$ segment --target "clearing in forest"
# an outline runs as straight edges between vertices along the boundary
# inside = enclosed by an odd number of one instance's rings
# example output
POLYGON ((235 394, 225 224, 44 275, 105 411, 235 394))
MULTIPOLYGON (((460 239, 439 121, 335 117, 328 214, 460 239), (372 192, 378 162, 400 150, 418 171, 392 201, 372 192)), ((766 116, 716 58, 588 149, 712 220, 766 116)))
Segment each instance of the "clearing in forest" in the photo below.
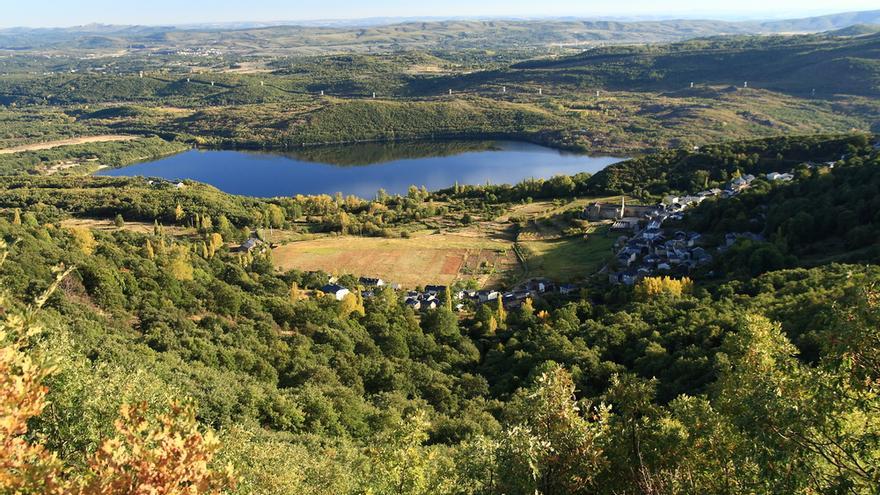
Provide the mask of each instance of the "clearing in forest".
POLYGON ((100 135, 98 136, 89 136, 39 143, 28 144, 4 149, 0 149, 0 154, 11 154, 20 152, 44 150, 62 146, 75 145, 102 142, 127 141, 133 140, 137 136, 115 135, 100 135))
MULTIPOLYGON (((71 218, 60 221, 62 228, 83 227, 93 230, 110 232, 124 230, 141 234, 152 234, 154 229, 154 223, 131 221, 125 221, 123 227, 117 227, 112 219, 71 218)), ((173 225, 168 226, 162 225, 163 232, 169 235, 178 237, 193 236, 197 236, 198 232, 192 228, 173 225)))
POLYGON ((410 288, 430 284, 450 284, 458 280, 476 279, 482 287, 497 285, 504 277, 512 272, 516 275, 520 269, 510 242, 449 234, 431 234, 405 239, 368 238, 348 236, 328 237, 285 244, 273 250, 273 259, 278 269, 319 270, 334 274, 352 274, 360 276, 379 277, 389 282, 398 283, 410 288))

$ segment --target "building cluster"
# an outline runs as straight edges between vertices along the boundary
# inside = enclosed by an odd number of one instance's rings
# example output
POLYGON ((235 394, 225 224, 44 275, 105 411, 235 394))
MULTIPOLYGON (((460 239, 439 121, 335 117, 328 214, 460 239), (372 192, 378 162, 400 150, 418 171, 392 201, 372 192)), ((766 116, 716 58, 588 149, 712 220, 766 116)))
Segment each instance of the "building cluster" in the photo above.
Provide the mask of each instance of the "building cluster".
MULTIPOLYGON (((566 295, 578 292, 580 287, 575 285, 567 284, 560 285, 546 279, 532 279, 509 291, 502 291, 489 289, 481 290, 462 289, 455 290, 443 285, 427 285, 423 289, 406 291, 403 295, 404 304, 415 311, 425 311, 435 309, 445 304, 446 290, 451 290, 452 308, 456 311, 463 311, 466 307, 487 304, 497 304, 499 299, 506 309, 517 309, 528 299, 551 293, 566 295)), ((320 292, 341 301, 355 290, 361 290, 362 298, 367 299, 374 297, 378 289, 387 287, 397 292, 402 292, 402 287, 398 284, 389 284, 381 279, 361 277, 358 281, 359 289, 350 289, 340 284, 336 277, 331 277, 326 285, 320 288, 320 292)))
MULTIPOLYGON (((749 174, 732 179, 724 188, 712 188, 692 195, 667 196, 660 205, 627 205, 624 197, 620 204, 596 203, 585 207, 584 214, 588 220, 612 220, 612 231, 624 232, 615 245, 617 269, 608 269, 609 282, 616 284, 633 285, 643 278, 660 273, 687 275, 697 268, 711 264, 713 257, 704 244, 701 233, 664 228, 664 222, 683 220, 685 210, 698 205, 708 198, 730 198, 749 188, 757 177, 749 174)), ((470 303, 477 305, 501 302, 506 309, 517 309, 528 299, 555 292, 564 295, 576 294, 581 288, 576 285, 561 285, 545 279, 533 279, 507 292, 495 290, 456 290, 451 293, 453 310, 462 311, 470 303)), ((404 303, 415 311, 433 310, 444 304, 448 287, 440 285, 427 285, 424 289, 407 291, 404 296, 404 303)), ((399 292, 403 288, 398 284, 390 284, 381 279, 362 277, 357 281, 364 299, 374 297, 377 289, 387 287, 399 292)), ((765 241, 761 234, 745 233, 726 233, 723 245, 716 247, 719 253, 728 249, 740 239, 744 238, 756 241, 765 241)), ((321 288, 321 292, 341 301, 353 290, 338 284, 336 277, 331 277, 327 285, 321 288)), ((768 181, 791 181, 795 176, 791 173, 769 172, 765 176, 768 181)), ((248 252, 257 246, 256 240, 250 238, 240 249, 248 252)))
POLYGON ((178 49, 177 50, 171 49, 165 49, 155 50, 151 52, 152 55, 165 56, 175 55, 185 57, 219 57, 223 55, 223 51, 215 48, 201 47, 196 48, 178 49))
POLYGON ((660 273, 669 273, 687 275, 695 268, 710 264, 714 258, 701 244, 702 236, 695 232, 677 231, 673 234, 667 234, 662 228, 663 215, 658 219, 652 220, 648 227, 635 233, 632 237, 622 237, 618 242, 618 251, 616 257, 616 264, 620 269, 609 271, 609 282, 616 284, 632 285, 645 277, 660 273))
MULTIPOLYGON (((682 220, 686 209, 697 206, 705 200, 714 197, 725 199, 735 196, 749 188, 756 179, 754 175, 749 174, 732 179, 723 189, 715 188, 684 196, 667 196, 661 205, 642 207, 636 212, 633 207, 627 207, 623 201, 619 207, 595 204, 588 208, 585 213, 589 219, 603 218, 603 211, 610 211, 609 215, 620 215, 613 221, 612 230, 629 234, 619 238, 616 247, 616 269, 610 269, 608 275, 610 283, 632 285, 643 278, 660 273, 687 275, 696 268, 710 264, 713 258, 702 241, 702 237, 698 232, 679 231, 672 232, 663 228, 664 222, 671 220, 682 220)), ((724 244, 717 249, 722 252, 730 247, 740 238, 747 238, 758 241, 764 240, 760 235, 749 233, 727 233, 724 244)), ((790 181, 794 179, 793 173, 770 172, 764 177, 771 181, 790 181)))

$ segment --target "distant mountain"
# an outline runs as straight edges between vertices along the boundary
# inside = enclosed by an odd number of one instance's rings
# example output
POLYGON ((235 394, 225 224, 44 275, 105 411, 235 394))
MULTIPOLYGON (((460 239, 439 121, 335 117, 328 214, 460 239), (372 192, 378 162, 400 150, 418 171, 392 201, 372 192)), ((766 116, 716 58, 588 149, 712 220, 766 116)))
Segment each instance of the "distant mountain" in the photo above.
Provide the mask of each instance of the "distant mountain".
POLYGON ((349 21, 314 21, 290 23, 242 23, 178 26, 119 26, 98 24, 65 28, 43 29, 14 28, 0 30, 0 50, 43 52, 87 51, 91 53, 124 49, 130 46, 149 51, 190 50, 208 46, 226 53, 275 55, 365 51, 469 49, 545 49, 549 47, 585 47, 615 44, 666 43, 720 35, 807 33, 843 29, 859 25, 880 24, 880 10, 797 19, 755 22, 735 22, 687 19, 628 21, 606 19, 468 20, 409 20, 380 18, 349 21))
MULTIPOLYGON (((575 56, 534 60, 516 64, 507 69, 481 72, 430 81, 437 88, 427 88, 423 80, 417 91, 436 92, 443 88, 478 91, 482 88, 521 84, 566 88, 570 90, 590 90, 599 88, 677 92, 684 97, 690 92, 696 94, 710 87, 728 86, 732 91, 749 81, 749 88, 760 88, 804 96, 817 95, 850 94, 880 96, 880 32, 861 36, 824 34, 789 36, 733 36, 699 39, 666 45, 608 47, 589 50, 575 56), (692 81, 696 87, 689 88, 692 81)), ((862 33, 867 27, 851 28, 847 33, 862 33)))
POLYGON ((763 32, 770 33, 813 33, 840 29, 861 24, 880 24, 880 10, 852 12, 800 19, 774 21, 759 23, 763 32))
POLYGON ((880 32, 880 24, 859 24, 827 33, 836 36, 861 36, 873 34, 880 32))

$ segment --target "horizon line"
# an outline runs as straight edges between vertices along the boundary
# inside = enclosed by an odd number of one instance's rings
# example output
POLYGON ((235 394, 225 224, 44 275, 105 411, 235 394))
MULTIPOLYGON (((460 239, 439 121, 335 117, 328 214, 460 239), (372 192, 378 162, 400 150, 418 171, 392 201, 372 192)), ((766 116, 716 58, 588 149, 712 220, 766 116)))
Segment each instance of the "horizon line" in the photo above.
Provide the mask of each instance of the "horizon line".
POLYGON ((622 14, 603 14, 509 15, 486 15, 442 16, 387 16, 287 19, 261 20, 188 21, 176 23, 132 24, 94 21, 86 24, 62 25, 20 25, 0 26, 1 31, 21 29, 39 30, 88 28, 93 26, 125 28, 137 27, 189 29, 209 27, 248 25, 252 28, 262 28, 292 26, 315 27, 357 27, 359 22, 374 25, 391 25, 412 22, 477 21, 502 20, 520 22, 546 20, 610 21, 627 23, 685 21, 708 21, 738 23, 796 20, 839 15, 880 12, 880 9, 832 11, 819 9, 799 14, 788 12, 743 12, 731 11, 714 13, 719 17, 711 17, 709 12, 673 12, 669 14, 650 14, 644 15, 622 14))

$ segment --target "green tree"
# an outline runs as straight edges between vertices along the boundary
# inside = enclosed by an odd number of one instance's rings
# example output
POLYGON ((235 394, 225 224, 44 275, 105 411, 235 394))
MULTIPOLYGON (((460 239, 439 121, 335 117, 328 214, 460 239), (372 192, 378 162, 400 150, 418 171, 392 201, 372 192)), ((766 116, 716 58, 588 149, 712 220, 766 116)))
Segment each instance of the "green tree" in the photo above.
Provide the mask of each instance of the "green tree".
POLYGON ((233 234, 234 228, 233 226, 226 216, 227 215, 220 214, 217 219, 216 229, 221 235, 226 236, 230 236, 233 234))
POLYGON ((606 464, 603 441, 608 432, 609 408, 576 401, 574 394, 575 387, 570 374, 561 366, 553 364, 547 366, 531 387, 518 393, 511 405, 512 424, 504 432, 498 448, 498 492, 512 494, 563 494, 586 493, 595 489, 594 482, 606 464))
POLYGON ((503 298, 500 294, 496 300, 496 305, 495 318, 499 328, 505 328, 507 319, 507 313, 504 307, 503 298))
POLYGON ((212 285, 211 289, 216 307, 218 313, 234 317, 238 316, 242 303, 242 297, 237 289, 221 282, 212 285))
POLYGON ((267 226, 274 228, 282 228, 285 222, 285 218, 284 211, 278 206, 274 204, 270 204, 267 208, 266 214, 265 214, 268 225, 267 226))
POLYGON ((458 318, 453 311, 444 306, 440 306, 434 310, 427 312, 423 317, 423 327, 426 333, 433 335, 439 342, 451 345, 456 344, 461 338, 461 333, 458 324, 458 318))
POLYGON ((444 307, 450 311, 453 311, 453 300, 452 291, 450 287, 444 288, 442 298, 443 296, 442 303, 443 307, 444 307))
MULTIPOLYGON (((797 350, 782 333, 780 326, 762 317, 748 316, 727 344, 729 360, 725 362, 717 387, 716 408, 734 424, 745 439, 735 454, 738 459, 753 461, 753 472, 745 471, 740 484, 752 491, 783 493, 832 493, 846 491, 854 493, 872 493, 880 489, 880 481, 869 466, 877 466, 880 458, 880 421, 876 413, 880 408, 880 397, 875 383, 860 378, 853 380, 853 361, 846 352, 825 356, 816 368, 805 365, 796 359, 797 350)), ((850 325, 846 318, 841 318, 841 331, 850 325)), ((866 334, 863 330, 855 328, 855 334, 866 334)))
POLYGON ((357 295, 353 293, 349 293, 344 296, 339 305, 338 313, 340 317, 346 318, 353 314, 362 316, 366 313, 362 304, 361 304, 357 295))
POLYGON ((146 258, 152 260, 155 258, 155 255, 152 243, 149 238, 145 242, 143 251, 146 258))
POLYGON ((359 479, 362 484, 359 493, 426 495, 453 493, 454 487, 446 474, 452 465, 452 458, 443 455, 438 449, 426 446, 430 424, 427 415, 423 411, 418 411, 405 418, 401 418, 371 441, 366 451, 367 460, 359 466, 359 479))
POLYGON ((292 282, 289 292, 289 298, 290 302, 295 303, 299 302, 303 297, 302 291, 299 288, 297 282, 292 282))

